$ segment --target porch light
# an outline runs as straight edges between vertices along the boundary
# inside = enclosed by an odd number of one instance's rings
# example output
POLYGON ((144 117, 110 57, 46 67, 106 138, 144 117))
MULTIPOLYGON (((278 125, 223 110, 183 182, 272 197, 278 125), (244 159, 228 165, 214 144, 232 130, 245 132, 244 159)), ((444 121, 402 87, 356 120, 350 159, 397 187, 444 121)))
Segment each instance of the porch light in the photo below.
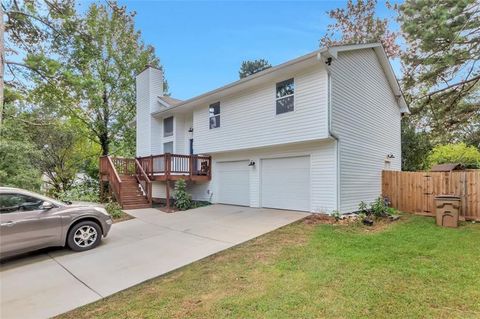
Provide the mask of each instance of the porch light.
POLYGON ((189 133, 193 133, 193 127, 190 127, 188 131, 189 133))
POLYGON ((248 165, 249 166, 253 166, 251 167, 255 166, 255 162, 252 160, 251 159, 248 165))

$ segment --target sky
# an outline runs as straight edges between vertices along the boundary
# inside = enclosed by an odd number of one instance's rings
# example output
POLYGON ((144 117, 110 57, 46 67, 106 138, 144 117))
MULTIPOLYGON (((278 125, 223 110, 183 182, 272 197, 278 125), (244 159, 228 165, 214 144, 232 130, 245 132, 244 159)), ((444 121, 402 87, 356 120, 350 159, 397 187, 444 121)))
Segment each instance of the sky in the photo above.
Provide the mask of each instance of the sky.
MULTIPOLYGON (((238 80, 238 70, 243 60, 266 58, 273 66, 318 49, 319 41, 330 21, 325 11, 344 6, 346 1, 312 1, 308 2, 290 1, 275 2, 271 1, 258 2, 254 1, 243 2, 225 1, 212 2, 200 1, 193 2, 175 1, 177 2, 120 0, 120 4, 125 5, 129 11, 136 11, 135 23, 137 29, 141 31, 144 42, 153 46, 165 70, 165 76, 169 84, 171 96, 180 99, 187 99, 232 82, 238 80)), ((377 13, 384 18, 388 16, 387 11, 381 3, 377 13)))

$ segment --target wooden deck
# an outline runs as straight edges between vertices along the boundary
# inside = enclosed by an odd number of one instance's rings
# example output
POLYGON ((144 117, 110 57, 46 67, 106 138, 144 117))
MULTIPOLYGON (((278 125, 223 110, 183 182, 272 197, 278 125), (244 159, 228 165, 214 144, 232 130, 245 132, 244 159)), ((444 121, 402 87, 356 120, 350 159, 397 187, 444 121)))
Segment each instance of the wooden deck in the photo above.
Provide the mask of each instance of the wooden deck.
POLYGON ((169 182, 183 179, 187 181, 204 182, 211 180, 211 156, 173 154, 167 153, 166 154, 154 155, 145 157, 131 158, 125 158, 105 156, 100 158, 100 187, 101 197, 104 198, 104 182, 108 182, 110 195, 114 197, 123 208, 139 208, 151 206, 152 200, 152 181, 166 181, 167 206, 169 206, 169 182))

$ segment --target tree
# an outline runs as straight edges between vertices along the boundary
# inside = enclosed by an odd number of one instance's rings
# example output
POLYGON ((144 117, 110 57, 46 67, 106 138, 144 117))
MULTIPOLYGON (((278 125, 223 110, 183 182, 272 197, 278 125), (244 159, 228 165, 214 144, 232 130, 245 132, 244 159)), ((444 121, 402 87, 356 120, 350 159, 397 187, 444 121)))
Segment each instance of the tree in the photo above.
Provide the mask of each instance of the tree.
POLYGON ((64 26, 73 36, 72 44, 67 45, 61 70, 63 83, 70 89, 69 99, 66 103, 69 113, 83 122, 90 132, 92 138, 100 144, 103 156, 109 154, 111 141, 125 135, 127 130, 131 129, 128 123, 134 118, 135 110, 135 76, 148 64, 159 67, 159 60, 155 56, 153 47, 143 45, 140 32, 135 30, 134 23, 134 13, 128 13, 125 8, 109 1, 108 5, 91 4, 84 18, 64 26), (75 30, 83 30, 79 35, 75 30))
MULTIPOLYGON (((112 141, 131 135, 132 128, 127 124, 133 119, 135 112, 135 76, 148 64, 161 67, 152 47, 144 44, 134 25, 134 13, 127 12, 126 8, 109 1, 105 4, 91 4, 86 13, 82 15, 78 14, 72 1, 58 2, 45 0, 41 2, 26 2, 19 6, 15 0, 6 10, 9 20, 7 34, 10 42, 24 50, 22 62, 11 63, 22 71, 13 73, 15 78, 22 73, 28 76, 29 94, 32 100, 50 108, 51 113, 78 119, 88 130, 87 137, 99 144, 104 155, 110 154, 112 141), (30 45, 36 42, 40 45, 30 45)), ((133 148, 125 148, 131 152, 133 148)), ((26 83, 20 78, 19 82, 26 83)))
MULTIPOLYGON (((15 0, 2 1, 1 8, 2 24, 0 24, 0 39, 2 46, 0 64, 0 89, 3 93, 5 88, 9 87, 25 94, 31 86, 30 77, 32 73, 49 81, 56 81, 54 74, 50 70, 56 60, 47 57, 44 53, 58 54, 58 43, 68 41, 69 35, 61 27, 63 22, 71 19, 74 15, 74 0, 19 1, 15 0), (3 26, 4 14, 7 19, 3 26)), ((0 95, 0 125, 2 124, 4 103, 0 95)))
POLYGON ((442 138, 443 142, 467 140, 474 145, 480 145, 480 95, 479 91, 480 79, 480 66, 478 62, 480 58, 480 2, 473 0, 427 0, 423 1, 407 0, 399 8, 399 20, 406 43, 408 49, 401 55, 404 66, 403 87, 409 101, 413 114, 421 118, 422 122, 438 138, 442 138))
POLYGON ((455 163, 459 163, 463 164, 467 168, 480 168, 480 152, 477 148, 472 146, 468 146, 464 143, 457 143, 455 144, 438 145, 434 148, 428 158, 429 164, 431 166, 436 164, 455 163))
POLYGON ((30 131, 29 135, 39 153, 39 155, 33 165, 47 177, 46 183, 51 186, 54 194, 59 194, 68 190, 71 188, 84 158, 84 154, 78 146, 82 138, 76 131, 76 127, 60 121, 52 121, 49 125, 41 126, 30 131))
POLYGON ((418 130, 416 126, 407 118, 402 118, 402 170, 407 171, 416 171, 428 169, 428 156, 433 146, 432 146, 428 132, 418 130))
POLYGON ((377 4, 377 0, 358 0, 355 4, 353 0, 348 0, 345 8, 337 8, 327 12, 330 18, 334 20, 334 23, 328 25, 326 34, 320 40, 320 46, 330 46, 344 44, 355 44, 364 43, 381 42, 386 52, 387 56, 392 57, 398 56, 400 52, 400 47, 396 42, 398 34, 390 30, 388 19, 382 19, 376 16, 375 10, 377 4))
POLYGON ((39 153, 29 138, 28 131, 24 122, 18 120, 19 117, 17 109, 14 105, 17 97, 7 90, 5 90, 5 107, 3 111, 5 115, 5 119, 0 127, 0 186, 8 186, 24 188, 34 191, 39 191, 41 183, 41 172, 34 166, 35 160, 39 157, 39 153))
POLYGON ((270 63, 267 60, 263 59, 259 59, 257 60, 251 60, 243 61, 239 71, 239 75, 240 79, 247 77, 258 72, 262 71, 271 67, 270 63))

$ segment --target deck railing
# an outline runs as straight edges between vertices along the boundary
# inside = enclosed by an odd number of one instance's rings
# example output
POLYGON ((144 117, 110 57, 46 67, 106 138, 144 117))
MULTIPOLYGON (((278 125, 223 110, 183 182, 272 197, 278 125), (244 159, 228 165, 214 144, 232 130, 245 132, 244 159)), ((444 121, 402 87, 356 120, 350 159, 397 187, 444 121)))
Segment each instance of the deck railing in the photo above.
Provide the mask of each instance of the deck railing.
POLYGON ((141 166, 149 177, 153 180, 155 176, 162 175, 187 175, 191 177, 196 176, 206 176, 209 180, 211 177, 211 156, 191 155, 186 155, 165 153, 165 154, 142 157, 137 158, 141 166))

